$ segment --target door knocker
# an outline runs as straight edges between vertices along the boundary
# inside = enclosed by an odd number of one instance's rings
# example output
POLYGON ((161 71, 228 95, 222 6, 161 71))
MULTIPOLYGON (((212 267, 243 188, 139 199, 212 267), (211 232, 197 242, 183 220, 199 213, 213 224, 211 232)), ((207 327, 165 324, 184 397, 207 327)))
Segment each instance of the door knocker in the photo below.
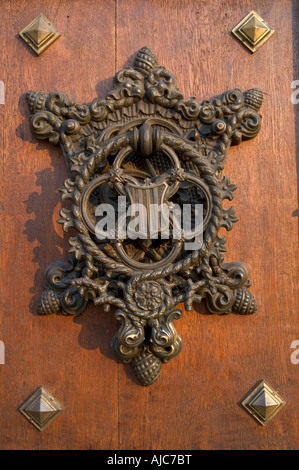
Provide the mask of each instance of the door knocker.
POLYGON ((89 104, 76 105, 62 92, 46 93, 31 91, 26 95, 31 115, 31 128, 37 138, 60 144, 67 162, 69 175, 61 189, 62 201, 70 201, 71 207, 61 209, 59 221, 65 232, 72 226, 77 234, 69 238, 69 263, 55 262, 46 269, 44 289, 38 307, 39 315, 61 312, 68 315, 81 314, 90 300, 107 310, 112 306, 116 307, 115 315, 121 326, 112 340, 112 349, 121 360, 132 365, 136 375, 142 385, 150 385, 159 377, 162 363, 166 363, 181 351, 182 341, 173 323, 182 316, 176 305, 182 302, 187 310, 204 299, 211 314, 253 314, 256 310, 256 302, 248 288, 250 284, 245 266, 238 262, 224 263, 225 239, 217 233, 222 226, 229 231, 237 220, 233 208, 223 208, 223 199, 232 200, 235 187, 223 173, 225 159, 230 145, 255 137, 261 128, 260 108, 263 98, 259 88, 242 92, 237 89, 227 91, 220 96, 199 103, 195 98, 185 99, 179 89, 172 73, 158 63, 156 55, 147 46, 138 52, 133 66, 116 73, 113 90, 103 99, 96 99, 89 104))

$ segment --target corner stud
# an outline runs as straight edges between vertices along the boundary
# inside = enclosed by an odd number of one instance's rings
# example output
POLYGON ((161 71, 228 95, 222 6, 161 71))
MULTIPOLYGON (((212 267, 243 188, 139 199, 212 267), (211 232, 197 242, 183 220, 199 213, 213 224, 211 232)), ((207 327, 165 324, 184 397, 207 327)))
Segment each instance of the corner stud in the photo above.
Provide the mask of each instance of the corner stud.
POLYGON ((64 409, 62 405, 43 387, 39 387, 21 406, 19 410, 39 431, 43 431, 49 424, 53 422, 64 409))
POLYGON ((263 380, 262 380, 247 397, 243 400, 242 405, 257 421, 263 425, 265 425, 284 407, 286 403, 284 399, 268 384, 263 380))
POLYGON ((232 33, 237 39, 253 53, 257 51, 274 33, 274 30, 254 11, 252 11, 244 18, 233 28, 232 33))
POLYGON ((53 42, 61 36, 59 32, 56 29, 44 15, 40 14, 29 24, 21 31, 19 32, 19 36, 35 51, 38 56, 42 54, 53 42))

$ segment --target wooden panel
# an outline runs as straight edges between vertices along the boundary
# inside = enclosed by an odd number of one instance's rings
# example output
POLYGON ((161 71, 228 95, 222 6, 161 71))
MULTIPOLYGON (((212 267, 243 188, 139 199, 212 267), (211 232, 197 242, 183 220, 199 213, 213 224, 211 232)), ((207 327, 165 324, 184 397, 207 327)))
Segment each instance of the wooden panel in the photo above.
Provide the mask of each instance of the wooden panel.
POLYGON ((1 448, 31 449, 113 447, 117 445, 117 366, 110 351, 110 337, 116 328, 113 318, 90 305, 83 317, 74 318, 59 316, 40 317, 36 315, 38 299, 42 290, 44 270, 53 260, 67 260, 68 240, 55 220, 59 219, 60 195, 57 190, 62 185, 67 173, 61 150, 48 143, 37 142, 29 128, 29 112, 25 99, 25 92, 36 89, 47 92, 60 89, 78 102, 89 101, 110 89, 115 66, 114 53, 114 2, 88 1, 88 9, 83 1, 70 2, 66 0, 56 1, 1 1, 1 74, 6 87, 6 105, 1 107, 1 126, 4 143, 1 147, 1 315, 0 333, 6 347, 6 364, 1 367, 0 412, 0 436, 1 448), (57 420, 42 433, 36 430, 16 409, 39 385, 43 385, 64 405, 65 410, 57 420), (41 12, 50 20, 62 35, 44 54, 37 58, 16 34, 41 12))
POLYGON ((294 122, 294 108, 290 99, 293 69, 292 46, 292 1, 229 1, 217 2, 195 1, 165 1, 118 0, 117 17, 117 69, 122 68, 129 54, 135 53, 145 44, 156 51, 161 63, 175 74, 180 88, 186 97, 195 96, 200 100, 221 93, 227 89, 261 87, 266 95, 261 112, 264 117, 262 130, 258 137, 230 150, 225 172, 239 188, 235 194, 234 204, 239 222, 227 236, 227 261, 242 261, 248 268, 259 310, 253 317, 228 316, 222 317, 207 315, 202 305, 198 311, 186 312, 176 325, 183 340, 183 349, 179 356, 163 367, 161 378, 149 389, 139 389, 128 371, 128 377, 120 374, 120 386, 123 391, 120 397, 120 448, 187 449, 273 449, 298 448, 298 371, 290 360, 290 342, 299 337, 297 312, 298 304, 298 222, 292 215, 297 206, 296 195, 296 172, 294 122), (266 428, 260 426, 240 408, 239 403, 247 391, 263 378, 280 391, 288 404, 266 428), (271 40, 254 55, 246 51, 228 32, 253 8, 277 31, 271 40), (136 424, 136 415, 141 417, 136 424))

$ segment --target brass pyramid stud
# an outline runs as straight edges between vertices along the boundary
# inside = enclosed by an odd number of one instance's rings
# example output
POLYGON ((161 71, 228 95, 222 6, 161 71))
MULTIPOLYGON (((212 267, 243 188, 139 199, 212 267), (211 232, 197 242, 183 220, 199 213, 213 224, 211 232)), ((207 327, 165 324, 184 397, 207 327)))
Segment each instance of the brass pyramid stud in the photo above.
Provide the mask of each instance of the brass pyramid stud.
POLYGON ((269 384, 262 380, 246 397, 242 402, 242 406, 260 423, 264 425, 268 424, 271 419, 285 406, 286 402, 269 384))
POLYGON ((232 33, 237 39, 253 53, 257 51, 275 32, 256 12, 252 10, 248 15, 244 18, 233 28, 232 33))
POLYGON ((21 31, 19 33, 20 37, 39 55, 45 51, 53 42, 61 36, 59 32, 56 29, 44 15, 40 14, 29 24, 21 31))
POLYGON ((19 410, 39 431, 43 431, 47 426, 55 420, 64 409, 60 402, 52 396, 45 388, 41 386, 20 406, 19 410))

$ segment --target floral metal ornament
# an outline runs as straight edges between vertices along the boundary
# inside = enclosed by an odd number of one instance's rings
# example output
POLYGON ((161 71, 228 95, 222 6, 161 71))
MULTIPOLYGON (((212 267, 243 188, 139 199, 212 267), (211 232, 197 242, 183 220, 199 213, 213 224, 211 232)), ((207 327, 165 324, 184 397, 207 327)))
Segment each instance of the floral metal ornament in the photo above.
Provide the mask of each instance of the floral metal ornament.
POLYGON ((232 200, 236 186, 222 173, 229 146, 254 137, 260 132, 261 117, 258 112, 263 100, 262 93, 258 88, 242 92, 237 89, 228 91, 219 96, 199 103, 195 98, 185 99, 178 88, 174 75, 158 63, 157 57, 148 47, 139 50, 133 66, 116 73, 113 88, 104 99, 96 99, 89 104, 77 105, 62 92, 46 93, 31 91, 26 95, 31 114, 30 122, 32 130, 38 139, 46 139, 55 144, 60 144, 66 159, 70 176, 61 189, 62 201, 71 201, 71 208, 62 208, 60 221, 66 233, 71 226, 77 233, 69 239, 69 263, 56 262, 50 265, 45 272, 45 284, 38 308, 39 315, 62 312, 67 315, 81 314, 90 300, 109 311, 111 305, 116 307, 115 315, 121 326, 112 340, 112 349, 119 358, 132 365, 137 377, 142 385, 150 385, 158 378, 162 365, 181 352, 182 342, 173 322, 181 317, 181 311, 176 306, 182 302, 188 310, 205 299, 208 310, 214 314, 226 314, 230 313, 251 314, 256 311, 256 302, 248 288, 250 284, 245 266, 238 262, 224 263, 225 239, 218 234, 221 227, 231 230, 237 219, 234 214, 234 208, 225 209, 222 204, 225 199, 232 200), (186 249, 186 231, 175 237, 175 216, 171 220, 171 227, 168 238, 163 237, 163 220, 158 222, 154 234, 148 232, 147 213, 140 218, 140 223, 144 223, 144 237, 131 238, 126 230, 132 219, 122 210, 140 201, 147 209, 151 203, 162 203, 168 207, 184 208, 188 203, 191 209, 193 227, 201 234, 202 242, 196 249, 186 249), (123 234, 112 230, 104 240, 97 236, 97 228, 105 216, 97 211, 100 204, 109 204, 118 216, 118 228, 122 225, 125 229, 123 234), (202 224, 194 226, 196 205, 202 206, 202 224), (123 206, 118 204, 119 199, 125 201, 123 206))

